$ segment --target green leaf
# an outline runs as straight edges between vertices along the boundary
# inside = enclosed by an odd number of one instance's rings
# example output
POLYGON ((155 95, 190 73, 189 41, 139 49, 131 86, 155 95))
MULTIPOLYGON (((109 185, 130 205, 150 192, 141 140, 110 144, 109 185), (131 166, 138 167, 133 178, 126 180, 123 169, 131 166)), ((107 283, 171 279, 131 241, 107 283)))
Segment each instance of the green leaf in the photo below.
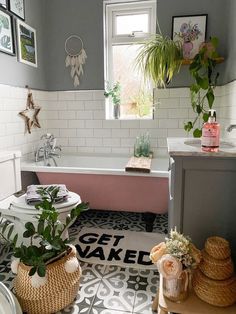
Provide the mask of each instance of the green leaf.
POLYGON ((208 121, 209 115, 208 113, 204 113, 203 116, 203 121, 206 122, 208 121))
POLYGON ((5 220, 4 225, 2 229, 2 234, 4 234, 6 230, 7 226, 8 228, 9 223, 6 221, 5 220))
POLYGON ((29 276, 33 276, 36 272, 37 268, 36 267, 32 267, 29 272, 29 276))
POLYGON ((23 237, 26 238, 32 237, 34 235, 34 231, 30 230, 26 230, 23 234, 23 237))
POLYGON ((46 266, 44 265, 40 265, 39 267, 38 265, 37 272, 40 277, 45 277, 46 273, 46 266))
POLYGON ((212 37, 210 41, 214 47, 214 48, 218 48, 217 47, 219 43, 219 39, 216 37, 212 37))
POLYGON ((14 225, 10 225, 12 226, 10 227, 7 235, 7 239, 10 239, 11 236, 14 228, 14 225))
POLYGON ((214 94, 211 88, 207 93, 206 96, 208 101, 209 107, 209 109, 210 107, 211 109, 214 102, 214 98, 215 100, 214 94))
POLYGON ((193 133, 193 136, 196 138, 200 138, 202 135, 202 130, 201 130, 197 128, 196 128, 193 133))
POLYGON ((35 234, 35 228, 32 222, 28 222, 25 224, 25 228, 30 231, 33 231, 35 234))
POLYGON ((189 132, 193 127, 193 125, 191 121, 187 121, 189 122, 185 123, 184 127, 185 131, 189 132))
POLYGON ((202 111, 202 107, 199 105, 197 105, 196 107, 196 111, 199 115, 202 111))
POLYGON ((16 245, 18 238, 18 234, 15 234, 15 235, 12 242, 13 242, 13 246, 17 246, 16 245))
POLYGON ((208 78, 202 78, 199 76, 195 79, 197 80, 197 84, 203 89, 205 90, 208 89, 209 85, 209 83, 208 78))
POLYGON ((194 85, 191 85, 190 90, 191 92, 198 93, 200 89, 200 86, 196 84, 192 84, 194 85))
POLYGON ((38 234, 42 235, 44 230, 44 221, 42 220, 40 221, 39 221, 37 229, 38 234))

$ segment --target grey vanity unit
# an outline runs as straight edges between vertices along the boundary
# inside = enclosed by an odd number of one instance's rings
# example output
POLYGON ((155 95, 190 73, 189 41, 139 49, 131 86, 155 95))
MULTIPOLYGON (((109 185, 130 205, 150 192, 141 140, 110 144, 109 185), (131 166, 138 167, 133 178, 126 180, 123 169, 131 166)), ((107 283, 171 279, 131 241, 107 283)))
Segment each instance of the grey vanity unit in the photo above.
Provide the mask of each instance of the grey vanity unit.
POLYGON ((170 159, 169 202, 169 229, 176 226, 178 230, 191 237, 193 241, 199 248, 203 248, 206 238, 213 235, 223 236, 230 241, 234 259, 236 262, 236 146, 232 143, 222 141, 220 151, 216 153, 206 153, 201 151, 200 143, 200 139, 167 138, 170 159))

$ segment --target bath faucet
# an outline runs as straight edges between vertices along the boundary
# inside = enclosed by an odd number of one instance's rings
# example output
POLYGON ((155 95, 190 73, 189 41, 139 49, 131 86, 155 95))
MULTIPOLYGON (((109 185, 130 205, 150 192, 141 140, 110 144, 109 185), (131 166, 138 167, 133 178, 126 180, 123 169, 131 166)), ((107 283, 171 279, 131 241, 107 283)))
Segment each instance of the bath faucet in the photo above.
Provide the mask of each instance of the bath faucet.
POLYGON ((230 132, 234 129, 236 129, 236 125, 234 124, 232 124, 230 125, 226 128, 227 133, 228 132, 230 132))
POLYGON ((43 144, 43 146, 39 147, 38 148, 35 153, 35 161, 37 162, 43 160, 44 160, 44 165, 49 166, 50 166, 50 162, 49 161, 51 158, 54 162, 55 166, 57 166, 56 162, 54 157, 60 157, 59 151, 61 151, 61 146, 56 146, 56 139, 52 134, 48 133, 46 134, 44 134, 41 138, 41 140, 45 139, 45 141, 43 144))

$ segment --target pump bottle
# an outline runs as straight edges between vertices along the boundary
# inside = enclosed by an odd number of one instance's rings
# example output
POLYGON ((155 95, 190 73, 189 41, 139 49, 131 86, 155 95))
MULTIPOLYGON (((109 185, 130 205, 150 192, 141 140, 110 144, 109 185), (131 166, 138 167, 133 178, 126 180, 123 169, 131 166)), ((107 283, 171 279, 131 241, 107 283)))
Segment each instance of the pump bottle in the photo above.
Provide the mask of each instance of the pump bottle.
POLYGON ((202 131, 202 135, 201 142, 202 150, 208 152, 217 152, 219 151, 220 131, 220 125, 216 120, 216 111, 212 109, 210 110, 209 111, 209 117, 207 122, 203 124, 202 131))

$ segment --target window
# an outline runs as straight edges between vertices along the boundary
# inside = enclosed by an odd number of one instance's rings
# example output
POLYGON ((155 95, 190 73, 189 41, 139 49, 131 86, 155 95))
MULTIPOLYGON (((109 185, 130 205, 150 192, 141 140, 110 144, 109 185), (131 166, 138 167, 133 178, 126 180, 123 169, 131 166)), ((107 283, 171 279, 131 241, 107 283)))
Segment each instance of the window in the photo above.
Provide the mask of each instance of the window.
MULTIPOLYGON (((135 60, 141 46, 142 41, 148 38, 150 35, 155 33, 156 17, 156 1, 151 0, 149 1, 123 2, 121 3, 111 3, 111 1, 106 1, 104 5, 105 23, 105 83, 106 89, 113 88, 118 82, 120 87, 120 119, 153 119, 153 90, 150 82, 144 82, 143 75, 135 66, 135 60)), ((106 104, 106 116, 108 120, 114 118, 114 103, 111 96, 106 104)))

